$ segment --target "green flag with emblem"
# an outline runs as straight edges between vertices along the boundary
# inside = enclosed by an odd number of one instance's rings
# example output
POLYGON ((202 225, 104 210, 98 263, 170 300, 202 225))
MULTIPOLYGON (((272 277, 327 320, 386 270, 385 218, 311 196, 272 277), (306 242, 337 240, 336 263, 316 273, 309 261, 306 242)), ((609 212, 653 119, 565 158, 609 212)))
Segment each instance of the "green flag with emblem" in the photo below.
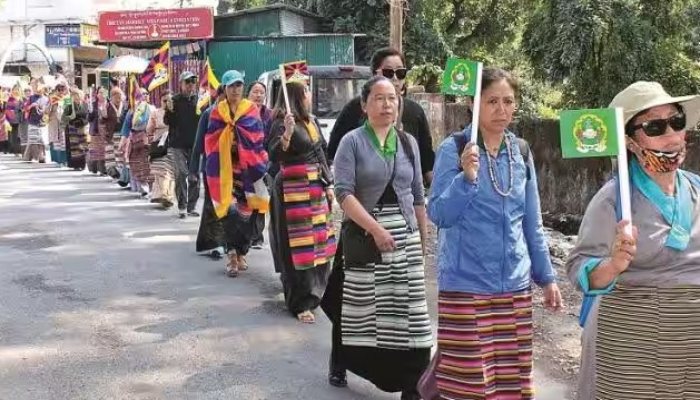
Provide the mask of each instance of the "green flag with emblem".
POLYGON ((442 93, 461 96, 475 96, 477 91, 478 71, 478 62, 456 58, 450 58, 447 62, 443 75, 442 84, 442 93))
POLYGON ((562 153, 564 158, 605 157, 613 157, 618 156, 618 124, 616 110, 611 108, 608 109, 567 110, 561 113, 560 120, 560 129, 562 153))

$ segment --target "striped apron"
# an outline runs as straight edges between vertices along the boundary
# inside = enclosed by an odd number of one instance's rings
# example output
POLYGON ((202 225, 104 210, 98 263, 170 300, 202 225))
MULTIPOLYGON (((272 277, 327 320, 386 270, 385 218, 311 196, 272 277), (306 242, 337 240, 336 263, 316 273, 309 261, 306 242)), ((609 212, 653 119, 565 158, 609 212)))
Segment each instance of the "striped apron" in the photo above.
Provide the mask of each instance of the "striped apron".
POLYGON ((687 400, 700 398, 700 286, 670 288, 628 287, 619 284, 615 290, 601 299, 598 315, 598 329, 596 343, 596 398, 600 400, 687 400))
POLYGON ((329 263, 334 257, 336 250, 336 244, 333 223, 325 191, 320 178, 320 169, 318 164, 299 164, 282 166, 284 209, 293 264, 296 270, 305 270, 329 263))
POLYGON ((440 358, 436 370, 437 385, 442 399, 457 400, 473 399, 496 400, 528 400, 534 398, 532 374, 533 363, 532 356, 532 298, 530 290, 494 295, 484 295, 450 292, 441 292, 439 296, 438 349, 440 358))
POLYGON ((377 209, 373 212, 379 224, 389 231, 396 243, 396 249, 392 252, 382 253, 382 262, 377 264, 344 266, 345 277, 343 291, 341 322, 342 330, 342 345, 349 346, 374 347, 399 350, 418 349, 429 349, 432 345, 432 332, 427 305, 421 240, 419 232, 410 230, 398 206, 386 206, 381 210, 377 209))

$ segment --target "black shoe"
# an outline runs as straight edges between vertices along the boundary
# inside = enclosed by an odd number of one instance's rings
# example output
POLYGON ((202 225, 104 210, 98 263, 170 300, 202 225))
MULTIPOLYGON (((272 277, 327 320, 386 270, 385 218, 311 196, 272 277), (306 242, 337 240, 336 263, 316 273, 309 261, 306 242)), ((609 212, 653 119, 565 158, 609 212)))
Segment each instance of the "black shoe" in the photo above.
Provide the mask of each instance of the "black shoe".
POLYGON ((421 396, 420 395, 415 388, 410 390, 404 390, 401 395, 401 400, 421 400, 421 396))
POLYGON ((222 254, 217 250, 213 250, 209 255, 209 256, 212 260, 217 261, 222 259, 222 254))
POLYGON ((180 212, 179 214, 179 218, 182 219, 186 219, 187 215, 185 212, 180 212))
POLYGON ((329 372, 328 379, 329 384, 334 387, 343 388, 348 386, 347 378, 347 374, 345 370, 339 371, 333 371, 329 372))
POLYGON ((200 217, 200 214, 198 212, 194 211, 188 211, 187 214, 188 216, 193 217, 200 217))

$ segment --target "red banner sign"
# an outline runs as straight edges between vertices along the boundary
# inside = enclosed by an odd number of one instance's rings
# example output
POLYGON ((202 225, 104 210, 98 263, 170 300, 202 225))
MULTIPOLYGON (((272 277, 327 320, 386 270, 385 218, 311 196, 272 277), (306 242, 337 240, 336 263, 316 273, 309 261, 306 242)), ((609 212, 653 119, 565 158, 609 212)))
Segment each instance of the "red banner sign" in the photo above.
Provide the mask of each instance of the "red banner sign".
POLYGON ((187 8, 183 9, 168 9, 136 11, 115 11, 101 12, 98 17, 99 37, 101 42, 135 42, 194 39, 203 39, 213 37, 213 10, 209 8, 187 8))

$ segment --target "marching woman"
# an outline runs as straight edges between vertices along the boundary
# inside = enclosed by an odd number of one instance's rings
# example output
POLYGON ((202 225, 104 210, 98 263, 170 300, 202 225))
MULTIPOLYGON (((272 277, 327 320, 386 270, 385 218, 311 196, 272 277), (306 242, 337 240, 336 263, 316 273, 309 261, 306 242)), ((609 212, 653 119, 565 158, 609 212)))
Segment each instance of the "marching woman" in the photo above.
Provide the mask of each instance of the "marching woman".
POLYGON ((330 270, 330 263, 335 255, 336 245, 332 217, 330 208, 334 198, 333 179, 325 155, 323 137, 311 114, 311 95, 307 85, 301 82, 288 82, 287 88, 290 110, 286 110, 284 96, 280 95, 271 128, 269 145, 271 162, 279 164, 281 169, 274 178, 272 187, 271 226, 271 249, 278 262, 274 265, 281 276, 288 311, 303 323, 315 323, 314 311, 318 306, 325 290, 330 270))
POLYGON ((90 135, 91 139, 88 148, 89 158, 88 169, 94 174, 106 175, 106 161, 105 163, 107 145, 111 143, 111 136, 107 131, 105 121, 107 114, 109 103, 107 99, 107 94, 105 89, 100 87, 96 91, 95 97, 92 103, 89 116, 90 126, 90 135))
MULTIPOLYGON (((209 186, 205 183, 204 187, 205 193, 198 232, 196 242, 196 253, 209 256, 213 260, 219 260, 225 252, 225 235, 223 221, 216 215, 209 191, 209 186)), ((206 156, 203 157, 205 148, 204 143, 205 135, 209 125, 210 116, 218 101, 225 99, 224 87, 219 85, 213 103, 206 108, 201 114, 189 165, 189 172, 192 179, 198 179, 202 172, 206 183, 206 171, 202 168, 206 163, 206 156)))
POLYGON ((629 163, 632 221, 622 221, 616 180, 609 182, 592 199, 584 215, 577 242, 567 263, 569 279, 586 294, 592 305, 583 312, 582 364, 579 379, 579 400, 670 400, 697 399, 700 392, 700 254, 700 177, 681 168, 687 153, 687 131, 695 128, 700 118, 700 96, 671 97, 657 82, 635 82, 618 94, 609 106, 623 108, 629 163))
MULTIPOLYGON (((267 88, 263 82, 256 81, 248 86, 248 99, 257 105, 260 110, 261 119, 263 123, 266 140, 265 138, 266 147, 269 140, 270 126, 272 122, 272 110, 265 105, 265 101, 267 97, 267 88)), ((266 215, 262 213, 255 214, 254 230, 252 240, 252 248, 257 249, 261 249, 264 243, 264 232, 266 219, 266 215)), ((266 182, 268 182, 268 177, 266 177, 266 182)))
POLYGON ((18 83, 12 90, 8 99, 5 109, 5 113, 7 120, 11 126, 11 132, 9 142, 9 146, 11 154, 22 155, 21 146, 21 141, 19 133, 19 126, 22 114, 21 105, 22 101, 21 92, 21 88, 18 83))
POLYGON ((364 85, 361 95, 361 105, 367 116, 367 121, 360 127, 349 132, 341 139, 334 161, 336 180, 335 192, 341 207, 345 213, 339 246, 342 262, 336 262, 323 301, 323 307, 333 323, 329 384, 340 387, 347 385, 346 369, 370 381, 383 391, 400 392, 403 400, 420 400, 416 385, 428 363, 433 342, 431 325, 427 306, 423 258, 427 227, 423 182, 418 144, 413 137, 395 127, 399 103, 399 95, 391 81, 384 76, 375 76, 364 85))
POLYGON ((64 97, 68 95, 66 82, 59 82, 56 87, 50 99, 48 119, 49 141, 51 160, 61 166, 65 165, 67 160, 66 149, 65 130, 61 128, 61 120, 63 113, 64 97))
POLYGON ((49 105, 49 99, 44 95, 45 91, 45 86, 34 80, 33 92, 26 101, 24 110, 27 123, 27 146, 24 155, 24 160, 27 161, 37 160, 41 163, 45 163, 46 146, 48 145, 48 126, 47 128, 49 105))
POLYGON ((168 151, 167 141, 169 128, 164 122, 165 108, 165 104, 170 96, 170 92, 166 90, 161 96, 161 106, 154 111, 148 126, 149 136, 153 136, 153 141, 157 146, 151 145, 150 160, 150 167, 153 183, 152 182, 151 198, 150 202, 161 204, 164 209, 170 208, 175 202, 175 178, 174 163, 172 158, 168 151))
POLYGON ((444 141, 438 150, 428 211, 431 219, 439 229, 438 252, 439 309, 437 366, 435 374, 440 395, 445 399, 534 399, 532 344, 532 281, 544 289, 545 305, 553 309, 560 309, 562 301, 549 255, 549 249, 542 224, 539 195, 533 162, 528 145, 508 130, 517 104, 518 83, 508 72, 495 68, 485 68, 483 73, 477 144, 468 142, 472 126, 444 141))
POLYGON ((253 230, 251 215, 257 212, 265 212, 269 207, 269 197, 262 179, 267 171, 268 155, 264 148, 264 134, 259 109, 256 105, 243 97, 244 87, 243 73, 231 69, 222 75, 221 84, 224 88, 225 98, 217 101, 211 112, 204 142, 206 161, 205 174, 209 192, 216 216, 224 219, 224 226, 228 260, 226 271, 229 277, 236 277, 248 268, 246 257, 250 247, 253 230))
POLYGON ((122 137, 127 139, 126 146, 122 149, 124 150, 131 177, 132 191, 140 192, 143 197, 149 193, 150 168, 149 163, 149 152, 150 150, 147 130, 152 114, 152 107, 148 101, 149 96, 147 89, 139 88, 135 95, 135 104, 134 109, 129 111, 126 116, 124 124, 122 128, 122 137))
POLYGON ((67 166, 75 170, 84 170, 86 165, 87 141, 87 134, 86 129, 88 122, 88 107, 84 100, 83 92, 76 88, 70 89, 70 101, 66 103, 63 110, 62 123, 66 133, 65 137, 66 143, 67 166))

